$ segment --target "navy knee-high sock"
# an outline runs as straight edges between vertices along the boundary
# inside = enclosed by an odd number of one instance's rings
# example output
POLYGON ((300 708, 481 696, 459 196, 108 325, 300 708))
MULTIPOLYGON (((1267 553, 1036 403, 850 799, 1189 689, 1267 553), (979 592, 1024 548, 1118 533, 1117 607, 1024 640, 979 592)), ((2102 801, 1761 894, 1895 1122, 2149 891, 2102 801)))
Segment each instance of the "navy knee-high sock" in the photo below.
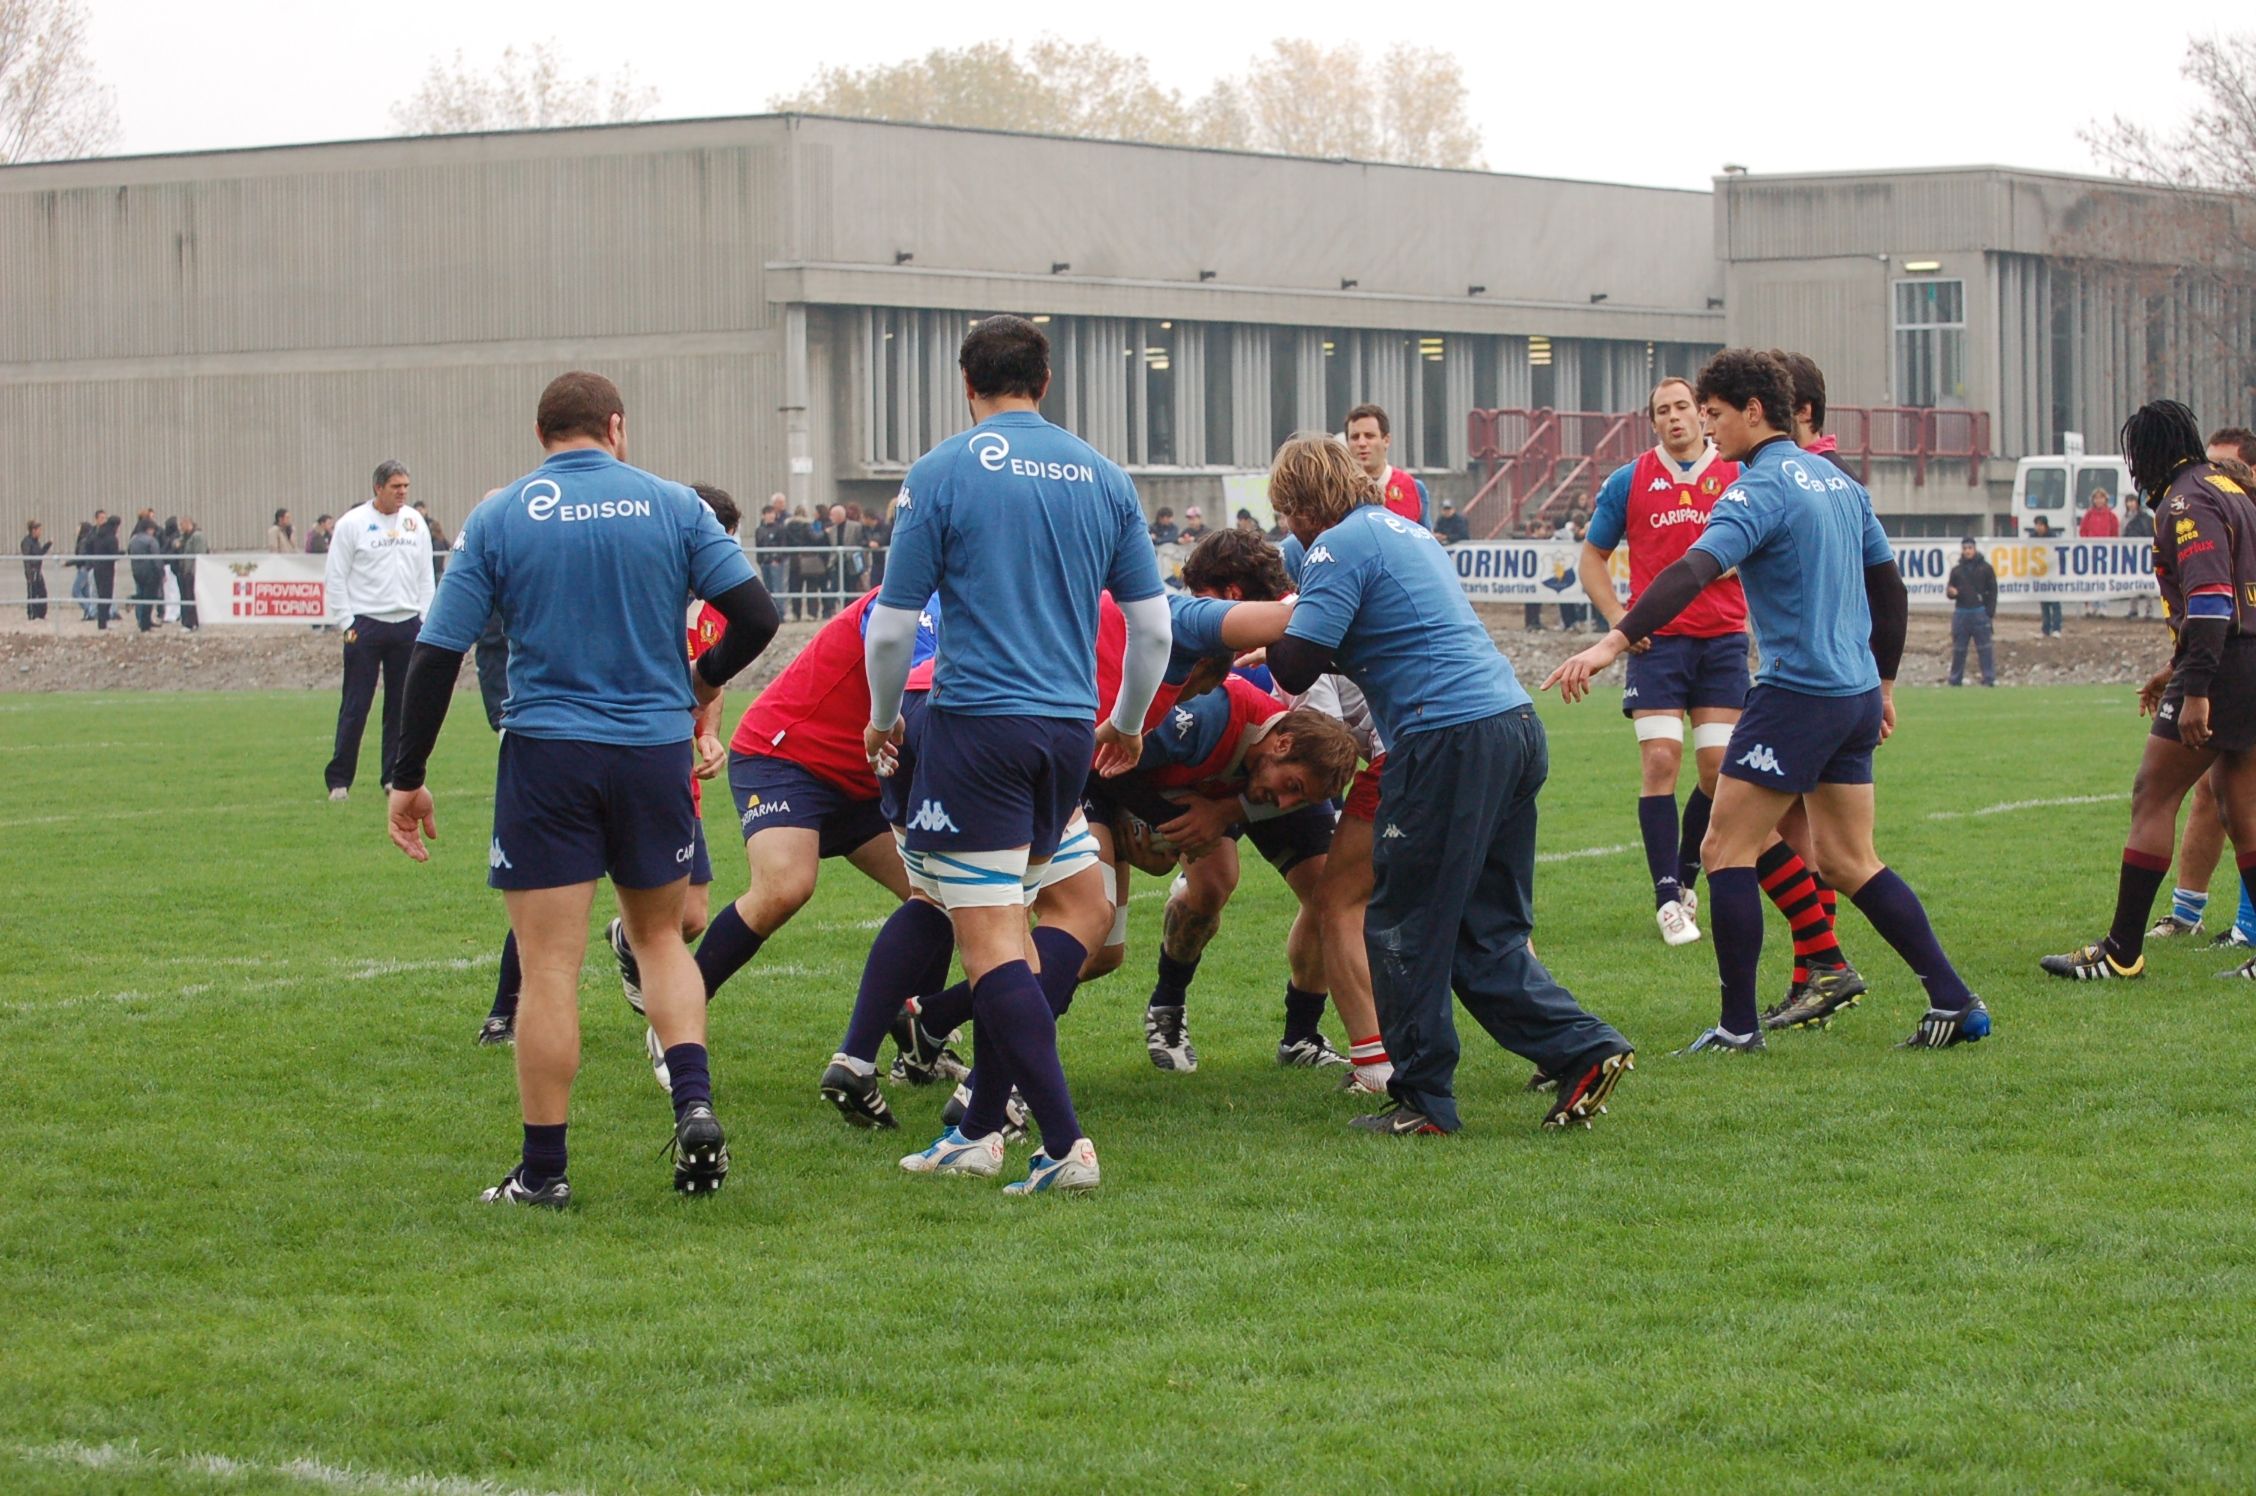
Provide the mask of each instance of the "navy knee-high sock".
POLYGON ((900 1008, 931 969, 936 948, 952 948, 953 932, 948 916, 935 905, 919 900, 908 900, 890 916, 874 940, 840 1052, 874 1065, 881 1043, 900 1008))
POLYGON ((1164 1007, 1168 1006, 1181 1007, 1187 1004, 1187 988, 1195 977, 1199 963, 1199 958, 1183 961, 1171 956, 1163 947, 1158 954, 1158 975, 1148 1006, 1164 1007))
MULTIPOLYGON (((1935 1009, 1957 1010, 1965 1007, 1972 995, 1943 952, 1921 903, 1906 882, 1885 866, 1849 897, 1870 923, 1920 979, 1935 1009)), ((2161 873, 2154 873, 2157 887, 2161 873)))
POLYGON ((1681 897, 1678 879, 1678 829, 1676 801, 1673 794, 1643 795, 1638 799, 1638 821, 1649 870, 1655 889, 1656 908, 1681 897))
POLYGON ((1756 985, 1763 935, 1762 894, 1756 872, 1751 866, 1709 870, 1709 899, 1706 908, 1715 949, 1721 989, 1720 1026, 1740 1037, 1760 1032, 1756 985))
POLYGON ((523 1125, 522 1167, 521 1180, 528 1188, 539 1189, 553 1179, 566 1174, 568 1161, 566 1136, 568 1124, 528 1124, 523 1125))
POLYGON ((684 1043, 667 1047, 665 1054, 670 1077, 671 1097, 678 1121, 693 1105, 711 1106, 712 1096, 708 1049, 701 1043, 684 1043))
POLYGON ((1681 887, 1687 891, 1693 887, 1701 868, 1701 848, 1709 825, 1712 799, 1706 792, 1695 787, 1685 802, 1682 819, 1682 830, 1678 853, 1678 879, 1681 887))
POLYGON ((513 930, 506 937, 502 948, 495 996, 489 1016, 497 1018, 514 1018, 517 1011, 522 981, 522 971, 517 942, 513 930))
POLYGON ((1041 982, 1023 959, 994 968, 974 984, 976 1040, 985 1056, 1001 1055, 1008 1073, 998 1077, 984 1060, 962 1131, 973 1138, 998 1129, 1002 1107, 1013 1082, 1022 1093, 1042 1133, 1044 1151, 1052 1158, 1061 1157, 1081 1135, 1057 1050, 1055 1020, 1041 982))
POLYGON ((765 939, 744 920, 735 903, 731 900, 710 923, 695 951, 695 959, 703 979, 706 997, 709 1002, 726 981, 755 957, 765 939))
POLYGON ((2140 853, 2127 848, 2123 852, 2115 912, 2107 943, 2118 961, 2127 966, 2139 959, 2155 899, 2167 874, 2170 857, 2140 853))
POLYGON ((1032 941, 1041 965, 1038 979, 1054 1017, 1062 1017, 1069 1009, 1079 982, 1079 973, 1087 958, 1088 951, 1075 937, 1063 930, 1052 927, 1038 927, 1032 933, 1032 941))

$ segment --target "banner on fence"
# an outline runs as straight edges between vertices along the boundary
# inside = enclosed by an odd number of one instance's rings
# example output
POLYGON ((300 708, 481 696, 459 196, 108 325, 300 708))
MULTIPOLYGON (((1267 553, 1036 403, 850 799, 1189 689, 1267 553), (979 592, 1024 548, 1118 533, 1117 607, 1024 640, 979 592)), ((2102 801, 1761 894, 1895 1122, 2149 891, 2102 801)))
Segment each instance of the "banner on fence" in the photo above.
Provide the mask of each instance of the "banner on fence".
MULTIPOLYGON (((2082 602, 2155 595, 2152 541, 2146 538, 2068 539, 1995 539, 1980 541, 1980 550, 1997 572, 1999 601, 2082 602)), ((1467 542, 1448 548, 1468 597, 1483 603, 1580 604, 1588 601, 1576 573, 1582 546, 1572 541, 1467 542)), ((1959 558, 1960 544, 1955 538, 1894 540, 1895 554, 1913 606, 1950 607, 1946 592, 1949 575, 1959 558)), ((1626 548, 1616 548, 1612 569, 1617 595, 1626 600, 1628 593, 1626 548)))
POLYGON ((196 557, 196 587, 200 620, 206 624, 282 623, 319 624, 326 616, 324 573, 327 559, 319 555, 276 553, 220 553, 196 557))

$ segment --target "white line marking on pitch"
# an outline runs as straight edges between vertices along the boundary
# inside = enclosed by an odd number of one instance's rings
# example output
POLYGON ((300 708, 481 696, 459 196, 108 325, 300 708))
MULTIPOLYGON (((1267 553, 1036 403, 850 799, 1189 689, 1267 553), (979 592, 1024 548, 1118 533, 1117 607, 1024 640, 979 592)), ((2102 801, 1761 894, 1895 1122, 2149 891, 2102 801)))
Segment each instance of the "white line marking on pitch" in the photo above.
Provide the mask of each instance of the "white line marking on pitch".
POLYGON ((272 1463, 205 1453, 143 1451, 137 1443, 93 1445, 64 1441, 45 1445, 16 1444, 8 1451, 24 1463, 78 1467, 87 1470, 159 1475, 185 1475, 226 1482, 283 1480, 314 1488, 366 1496, 561 1496, 565 1493, 537 1493, 483 1479, 456 1476, 394 1473, 339 1465, 308 1457, 272 1463))
POLYGON ((2042 798, 1997 803, 1969 811, 1943 811, 1930 813, 1926 819, 1934 821, 1954 820, 1971 817, 1982 817, 2033 809, 2116 803, 2130 799, 2128 792, 2092 795, 2042 798))
POLYGON ((1612 845, 1543 853, 1539 853, 1535 859, 1538 864, 1609 856, 1640 850, 1637 844, 1614 844, 1612 845))

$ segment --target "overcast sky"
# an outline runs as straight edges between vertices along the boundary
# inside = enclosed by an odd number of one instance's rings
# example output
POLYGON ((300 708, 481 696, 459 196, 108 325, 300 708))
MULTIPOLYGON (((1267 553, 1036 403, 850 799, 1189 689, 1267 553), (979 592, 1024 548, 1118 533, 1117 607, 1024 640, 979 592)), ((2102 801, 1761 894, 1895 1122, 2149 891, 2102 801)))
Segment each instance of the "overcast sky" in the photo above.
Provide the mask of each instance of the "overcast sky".
POLYGON ((1190 93, 1239 68, 1283 29, 1324 40, 1358 36, 1376 52, 1397 38, 1452 51, 1463 61, 1490 168, 1500 171, 1699 188, 1728 160, 1760 172, 1988 163, 2073 171, 2098 169, 2075 130, 2114 111, 2166 125, 2190 100, 2177 71, 2188 35, 2250 24, 2246 5, 2177 0, 2139 5, 1950 3, 1880 6, 1791 3, 1752 8, 1619 3, 1518 6, 1312 0, 1279 11, 1172 0, 1002 9, 879 0, 727 6, 654 0, 391 0, 360 6, 308 5, 302 0, 89 0, 98 70, 116 90, 124 152, 162 152, 388 134, 390 104, 412 92, 434 56, 495 57, 509 42, 552 39, 575 72, 610 72, 625 64, 661 96, 656 118, 760 112, 824 63, 869 64, 981 39, 1088 38, 1149 56, 1163 81, 1190 93), (1778 42, 1752 45, 1774 22, 1778 42))

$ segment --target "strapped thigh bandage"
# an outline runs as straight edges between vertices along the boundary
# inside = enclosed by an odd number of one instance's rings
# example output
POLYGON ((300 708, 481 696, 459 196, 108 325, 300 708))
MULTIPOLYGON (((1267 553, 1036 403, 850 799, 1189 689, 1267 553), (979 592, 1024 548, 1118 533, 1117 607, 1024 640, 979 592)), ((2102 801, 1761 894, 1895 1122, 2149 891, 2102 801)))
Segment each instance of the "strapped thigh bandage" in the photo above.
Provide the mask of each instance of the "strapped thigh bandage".
POLYGON ((1708 749, 1721 749, 1728 746, 1736 724, 1727 722, 1710 722, 1695 725, 1692 730, 1692 741, 1696 751, 1708 749))
POLYGON ((1684 722, 1682 717, 1670 715, 1637 716, 1633 721, 1635 736, 1640 743, 1657 740, 1675 740, 1681 742, 1684 734, 1684 722))

